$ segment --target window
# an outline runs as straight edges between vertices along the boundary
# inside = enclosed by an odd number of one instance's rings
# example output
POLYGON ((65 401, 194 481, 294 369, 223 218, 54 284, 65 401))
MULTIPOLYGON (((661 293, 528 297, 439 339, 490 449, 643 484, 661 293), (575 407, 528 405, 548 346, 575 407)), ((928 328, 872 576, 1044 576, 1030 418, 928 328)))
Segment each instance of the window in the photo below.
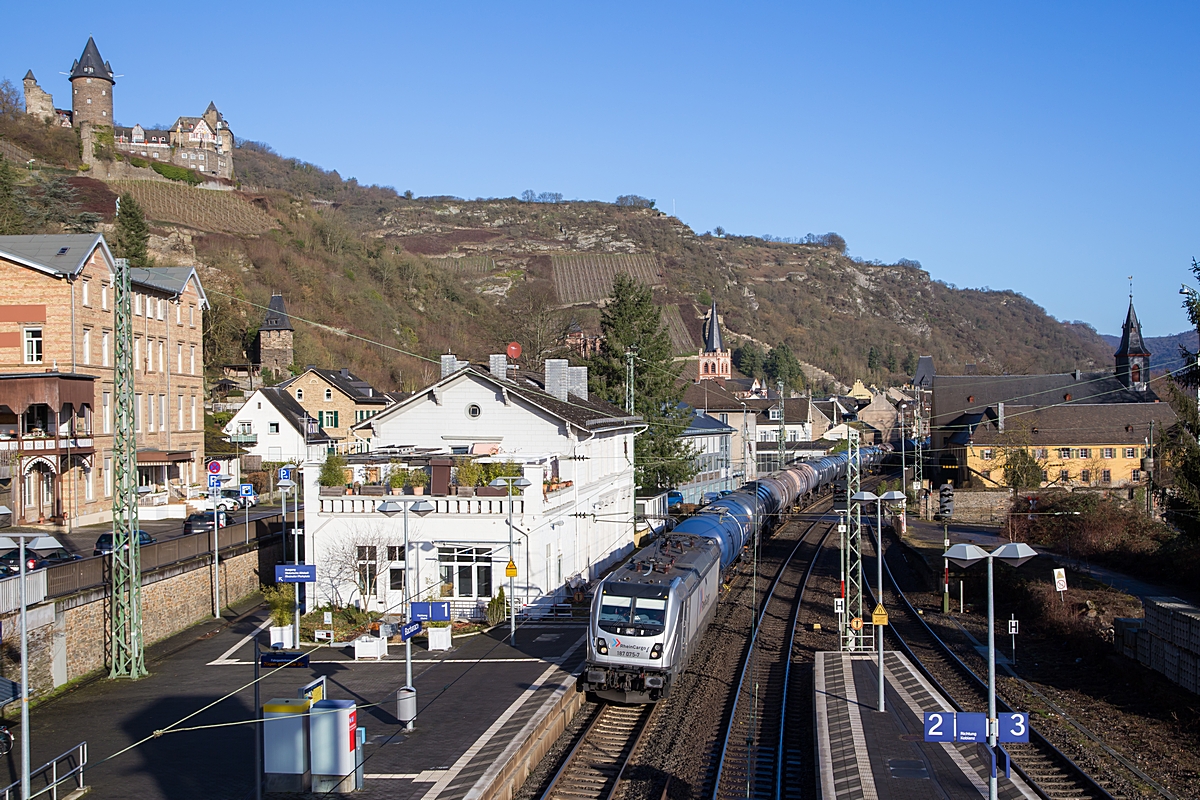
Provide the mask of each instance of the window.
POLYGON ((28 328, 24 330, 24 363, 29 364, 40 364, 43 360, 43 341, 41 328, 28 328))
POLYGON ((1107 469, 1101 470, 1101 482, 1105 484, 1110 484, 1112 479, 1111 474, 1111 470, 1107 469))
POLYGON ((322 412, 318 412, 318 424, 324 427, 331 428, 335 428, 339 427, 338 421, 339 415, 338 411, 326 411, 322 412))
POLYGON ((142 315, 142 294, 134 292, 134 314, 138 316, 142 315))
POLYGON ((1035 448, 1033 451, 1033 457, 1037 460, 1044 460, 1048 457, 1047 454, 1048 452, 1046 448, 1035 448))
POLYGON ((1101 454, 1102 458, 1107 459, 1111 459, 1115 457, 1115 448, 1101 448, 1101 454))
POLYGON ((90 501, 94 500, 93 477, 92 469, 86 469, 84 472, 84 480, 85 500, 90 501))
POLYGON ((983 460, 993 460, 994 456, 994 451, 991 449, 983 449, 981 452, 981 456, 983 460))
POLYGON ((441 579, 441 593, 443 597, 492 597, 492 550, 488 548, 479 548, 439 547, 439 568, 441 579))
POLYGON ((111 392, 103 392, 102 397, 102 420, 103 432, 107 434, 111 433, 111 392))
POLYGON ((388 546, 388 560, 391 562, 403 561, 403 546, 388 546))
POLYGON ((156 406, 154 394, 148 395, 148 403, 147 432, 153 432, 155 427, 155 410, 156 406))
POLYGON ((296 388, 296 397, 297 401, 304 401, 304 390, 301 388, 296 388))
POLYGON ((182 321, 181 311, 182 307, 181 304, 178 300, 174 303, 176 310, 176 324, 182 326, 182 321))
POLYGON ((105 282, 102 282, 101 287, 101 304, 102 310, 108 310, 109 308, 108 298, 109 284, 105 282))
POLYGON ((365 588, 364 594, 377 594, 376 582, 378 570, 378 565, 376 559, 376 546, 357 546, 357 552, 358 570, 362 584, 365 588))
POLYGON ((154 371, 153 363, 154 347, 154 341, 147 339, 146 354, 146 367, 147 371, 154 371))
POLYGON ((403 592, 405 591, 404 576, 404 567, 394 568, 389 569, 389 590, 403 592))
POLYGON ((1060 482, 1069 482, 1070 478, 1069 470, 1064 469, 1060 470, 1059 477, 1060 482))
POLYGON ((165 372, 169 371, 169 367, 165 360, 165 342, 161 340, 158 343, 158 358, 159 370, 165 372))
POLYGON ((1071 458, 1071 452, 1070 448, 1059 448, 1059 457, 1065 460, 1071 458))
POLYGON ((113 485, 112 458, 105 458, 103 462, 104 467, 104 490, 106 498, 112 496, 113 485))
POLYGON ((196 350, 195 345, 190 345, 190 374, 195 376, 195 352, 196 350))
POLYGON ((165 394, 159 394, 159 430, 164 432, 167 428, 168 414, 167 397, 165 394))
POLYGON ((191 409, 190 413, 191 417, 191 423, 190 427, 193 431, 197 429, 197 411, 196 396, 192 395, 190 400, 191 404, 191 409))
POLYGON ((472 403, 467 406, 466 411, 467 416, 472 419, 476 419, 480 417, 482 413, 482 411, 479 405, 472 403))
POLYGON ((189 305, 189 327, 195 327, 195 305, 189 305))
POLYGON ((177 396, 177 430, 184 430, 184 396, 181 394, 177 396))
POLYGON ((769 419, 775 421, 781 420, 781 409, 774 407, 769 410, 769 419))
POLYGON ((1124 458, 1129 459, 1136 458, 1136 453, 1135 448, 1129 447, 1124 448, 1124 458))
POLYGON ((183 372, 182 363, 183 349, 183 345, 181 342, 177 344, 177 366, 176 370, 178 374, 183 372))
POLYGON ((270 422, 268 428, 269 434, 279 434, 280 430, 280 424, 277 422, 270 422))
POLYGON ((85 279, 82 281, 81 290, 81 301, 84 306, 90 306, 90 300, 89 281, 85 279))
POLYGON ((1042 474, 1042 482, 1044 483, 1049 482, 1049 478, 1048 471, 1043 469, 1042 474))
POLYGON ((1089 483, 1091 479, 1091 471, 1087 469, 1083 469, 1080 473, 1080 480, 1085 483, 1089 483))
POLYGON ((82 335, 82 360, 85 365, 91 365, 91 357, 90 353, 91 349, 91 330, 84 327, 82 335))
POLYGON ((159 321, 164 319, 164 306, 165 304, 164 299, 160 298, 157 301, 157 306, 156 317, 159 321))
POLYGON ((140 357, 141 349, 141 341, 139 337, 134 337, 134 365, 135 369, 140 365, 141 355, 140 357))
POLYGON ((332 390, 328 388, 324 390, 324 400, 328 402, 333 400, 333 395, 332 390))
POLYGON ((139 393, 135 393, 135 406, 134 410, 135 414, 135 432, 141 432, 142 410, 142 395, 139 393))
POLYGON ((1084 459, 1091 459, 1091 448, 1079 448, 1079 458, 1084 459))
POLYGON ((1133 469, 1131 472, 1130 481, 1137 482, 1141 480, 1141 473, 1140 469, 1133 469))
POLYGON ((102 366, 110 366, 110 332, 105 330, 102 334, 102 366))

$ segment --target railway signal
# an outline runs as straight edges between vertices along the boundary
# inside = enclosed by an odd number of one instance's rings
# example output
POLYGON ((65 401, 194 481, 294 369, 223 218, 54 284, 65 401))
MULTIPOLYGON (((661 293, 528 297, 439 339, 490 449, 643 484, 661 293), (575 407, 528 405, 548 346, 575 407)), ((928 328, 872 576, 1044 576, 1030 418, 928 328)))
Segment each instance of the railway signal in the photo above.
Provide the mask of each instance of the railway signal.
POLYGON ((943 518, 948 518, 953 516, 954 502, 954 491, 953 487, 949 482, 941 486, 939 492, 939 515, 943 518))

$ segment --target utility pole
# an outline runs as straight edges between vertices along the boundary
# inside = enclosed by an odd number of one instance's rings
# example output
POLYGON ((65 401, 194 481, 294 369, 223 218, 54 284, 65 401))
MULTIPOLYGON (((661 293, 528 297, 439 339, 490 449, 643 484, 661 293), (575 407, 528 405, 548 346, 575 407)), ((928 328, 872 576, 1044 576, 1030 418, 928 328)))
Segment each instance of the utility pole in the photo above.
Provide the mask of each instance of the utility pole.
POLYGON ((1152 498, 1153 486, 1154 460, 1154 423, 1152 419, 1150 423, 1148 444, 1145 457, 1143 460, 1143 466, 1147 474, 1146 503, 1146 508, 1148 515, 1153 515, 1153 502, 1152 498))
POLYGON ((634 397, 634 362, 637 350, 632 346, 626 350, 626 376, 625 409, 628 414, 633 415, 635 406, 634 397))
POLYGON ((780 379, 777 383, 777 392, 779 396, 779 424, 777 436, 778 442, 778 469, 782 470, 786 464, 786 445, 785 447, 786 436, 785 402, 783 393, 784 383, 780 379))
POLYGON ((115 259, 114 293, 115 297, 115 367, 114 371, 115 431, 113 451, 114 464, 113 541, 111 579, 110 627, 112 654, 110 678, 139 678, 146 674, 143 655, 139 526, 137 498, 136 433, 134 383, 132 301, 128 259, 115 259))
MULTIPOLYGON (((847 542, 847 565, 846 620, 863 619, 863 583, 861 502, 851 499, 861 491, 860 447, 859 432, 856 428, 848 427, 847 499, 849 528, 847 542)), ((851 629, 847 631, 849 651, 863 650, 863 635, 861 627, 858 631, 851 629)))
POLYGON ((914 416, 915 441, 914 464, 914 486, 922 516, 924 519, 924 506, 921 494, 923 489, 923 468, 924 464, 923 443, 923 409, 924 401, 922 388, 916 388, 917 400, 914 416))

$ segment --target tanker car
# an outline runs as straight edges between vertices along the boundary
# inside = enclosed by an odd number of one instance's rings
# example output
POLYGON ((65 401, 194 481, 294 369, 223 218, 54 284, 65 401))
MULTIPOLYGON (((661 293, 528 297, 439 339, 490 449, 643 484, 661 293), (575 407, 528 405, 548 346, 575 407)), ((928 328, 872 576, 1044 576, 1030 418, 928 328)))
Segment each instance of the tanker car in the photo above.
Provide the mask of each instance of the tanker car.
MULTIPOLYGON (((577 683, 578 690, 594 693, 600 699, 628 703, 653 703, 667 695, 714 617, 722 575, 756 537, 768 533, 793 505, 807 503, 845 474, 848 456, 841 453, 797 464, 752 482, 704 507, 699 513, 681 522, 673 532, 643 548, 601 582, 595 592, 590 612, 586 663, 577 683)), ((861 447, 860 454, 862 468, 879 463, 891 447, 861 447)))

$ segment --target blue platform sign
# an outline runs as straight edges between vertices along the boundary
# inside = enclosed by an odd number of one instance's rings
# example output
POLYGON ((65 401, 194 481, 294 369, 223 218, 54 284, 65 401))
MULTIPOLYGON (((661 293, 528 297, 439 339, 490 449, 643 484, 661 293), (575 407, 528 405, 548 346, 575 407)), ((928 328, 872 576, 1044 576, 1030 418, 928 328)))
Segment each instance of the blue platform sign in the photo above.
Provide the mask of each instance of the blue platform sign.
POLYGON ((410 619, 416 621, 450 621, 450 602, 413 602, 410 608, 410 619))
POLYGON ((275 579, 277 583, 316 583, 316 565, 294 564, 275 565, 275 579))
POLYGON ((221 478, 217 475, 210 474, 208 477, 207 485, 209 489, 221 489, 221 478))
POLYGON ((955 712, 925 712, 924 717, 924 742, 955 742, 955 712))
POLYGON ((252 484, 244 483, 240 485, 240 497, 254 497, 254 488, 252 484))
POLYGON ((961 712, 956 714, 956 741, 975 743, 987 741, 987 715, 983 713, 971 713, 961 712))
POLYGON ((278 480, 292 480, 292 467, 282 467, 278 469, 278 480))
POLYGON ((409 623, 402 625, 399 631, 400 636, 402 641, 407 641, 413 636, 420 632, 422 628, 422 622, 414 621, 409 623))
POLYGON ((1022 712, 1005 712, 998 715, 999 727, 998 741, 1002 743, 1027 743, 1029 739, 1029 724, 1028 713, 1022 712))

